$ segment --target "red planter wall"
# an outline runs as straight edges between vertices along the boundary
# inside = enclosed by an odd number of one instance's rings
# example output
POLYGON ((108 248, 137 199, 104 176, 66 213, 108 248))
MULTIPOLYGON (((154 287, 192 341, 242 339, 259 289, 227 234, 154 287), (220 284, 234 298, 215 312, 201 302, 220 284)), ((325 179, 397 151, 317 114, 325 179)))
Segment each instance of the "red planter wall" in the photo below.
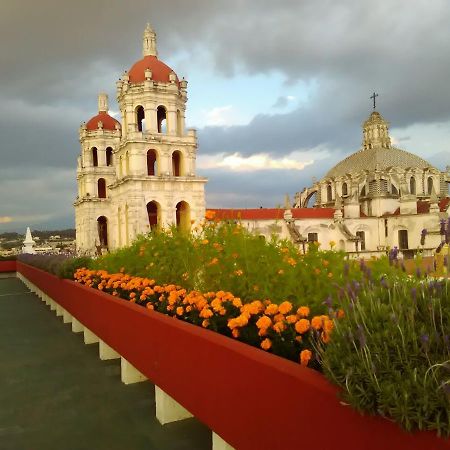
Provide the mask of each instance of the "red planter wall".
POLYGON ((0 273, 11 272, 16 272, 16 262, 15 260, 11 260, 9 261, 0 261, 0 273))
POLYGON ((450 449, 450 441, 437 438, 434 433, 408 434, 393 423, 378 417, 361 416, 349 407, 341 405, 337 397, 337 389, 317 372, 212 332, 146 309, 68 280, 61 280, 47 273, 18 262, 18 271, 51 297, 99 337, 118 352, 153 382, 174 398, 200 420, 211 428, 231 445, 240 450, 280 450, 313 448, 317 450, 391 450, 439 450, 450 449))

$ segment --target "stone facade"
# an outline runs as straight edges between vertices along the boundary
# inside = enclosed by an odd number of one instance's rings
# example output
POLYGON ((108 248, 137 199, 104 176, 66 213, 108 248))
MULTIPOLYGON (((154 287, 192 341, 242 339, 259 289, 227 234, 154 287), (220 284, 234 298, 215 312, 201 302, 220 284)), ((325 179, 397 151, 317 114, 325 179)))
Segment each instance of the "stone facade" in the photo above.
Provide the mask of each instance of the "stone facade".
POLYGON ((205 197, 204 190, 207 180, 196 175, 197 136, 195 130, 185 130, 185 114, 187 98, 187 81, 179 78, 170 68, 157 58, 156 35, 148 24, 143 36, 143 57, 117 81, 117 97, 122 121, 117 121, 108 114, 108 99, 105 93, 99 95, 99 113, 80 127, 81 154, 78 160, 77 180, 78 186, 78 196, 74 204, 77 236, 77 250, 81 253, 97 253, 127 245, 133 241, 137 235, 146 233, 153 227, 165 227, 175 224, 186 229, 205 216, 205 197))

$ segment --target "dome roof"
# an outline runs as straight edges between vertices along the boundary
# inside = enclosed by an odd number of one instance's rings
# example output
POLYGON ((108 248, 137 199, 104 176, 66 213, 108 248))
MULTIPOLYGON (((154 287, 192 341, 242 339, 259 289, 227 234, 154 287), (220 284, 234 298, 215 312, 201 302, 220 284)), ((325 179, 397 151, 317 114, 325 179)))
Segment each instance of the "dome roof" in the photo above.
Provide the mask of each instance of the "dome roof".
POLYGON ((345 176, 348 173, 361 172, 367 170, 371 171, 380 170, 384 170, 390 167, 397 167, 403 169, 410 168, 417 169, 435 168, 425 160, 409 152, 393 147, 389 148, 377 147, 373 148, 362 149, 354 153, 343 160, 336 165, 326 174, 325 178, 345 176))
POLYGON ((103 129, 108 130, 115 130, 117 123, 120 129, 120 123, 106 112, 102 111, 95 116, 90 119, 86 124, 87 130, 98 130, 98 123, 100 120, 103 124, 103 129))
MULTIPOLYGON (((145 70, 149 68, 152 72, 152 79, 157 82, 168 83, 170 82, 169 76, 173 71, 171 68, 161 61, 154 55, 148 55, 143 58, 135 63, 128 72, 129 78, 130 83, 140 83, 145 81, 145 70)), ((175 81, 178 82, 178 76, 175 81)))

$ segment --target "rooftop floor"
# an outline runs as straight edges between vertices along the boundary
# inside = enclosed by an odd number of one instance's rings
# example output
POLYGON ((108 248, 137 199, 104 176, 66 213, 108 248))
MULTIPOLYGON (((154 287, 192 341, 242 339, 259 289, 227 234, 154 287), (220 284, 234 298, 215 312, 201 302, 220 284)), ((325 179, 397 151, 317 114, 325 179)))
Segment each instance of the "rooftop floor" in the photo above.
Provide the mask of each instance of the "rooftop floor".
POLYGON ((196 419, 190 419, 161 426, 154 416, 155 406, 153 385, 148 381, 131 385, 122 384, 120 378, 120 360, 101 361, 98 356, 98 344, 84 345, 82 333, 72 333, 70 324, 63 324, 62 318, 57 316, 16 278, 1 278, 0 283, 0 449, 5 450, 116 450, 199 450, 211 448, 211 431, 196 419))

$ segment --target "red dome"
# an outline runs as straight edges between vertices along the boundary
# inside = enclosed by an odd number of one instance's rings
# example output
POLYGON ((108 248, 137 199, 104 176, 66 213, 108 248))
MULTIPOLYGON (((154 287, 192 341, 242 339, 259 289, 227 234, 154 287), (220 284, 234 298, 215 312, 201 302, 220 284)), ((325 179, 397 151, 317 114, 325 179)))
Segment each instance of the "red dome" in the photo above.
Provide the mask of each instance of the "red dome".
MULTIPOLYGON (((151 69, 152 73, 152 79, 157 82, 168 83, 170 82, 169 77, 170 73, 174 71, 168 66, 161 61, 155 56, 148 55, 143 58, 135 63, 131 68, 128 74, 129 76, 129 81, 132 83, 140 83, 145 81, 145 69, 151 69)), ((176 78, 177 83, 179 78, 176 78)))
POLYGON ((86 124, 87 130, 97 130, 98 128, 98 121, 102 121, 103 125, 103 129, 108 130, 115 130, 116 128, 116 124, 118 124, 120 129, 120 124, 117 120, 112 117, 107 113, 102 111, 98 114, 90 119, 86 124))

